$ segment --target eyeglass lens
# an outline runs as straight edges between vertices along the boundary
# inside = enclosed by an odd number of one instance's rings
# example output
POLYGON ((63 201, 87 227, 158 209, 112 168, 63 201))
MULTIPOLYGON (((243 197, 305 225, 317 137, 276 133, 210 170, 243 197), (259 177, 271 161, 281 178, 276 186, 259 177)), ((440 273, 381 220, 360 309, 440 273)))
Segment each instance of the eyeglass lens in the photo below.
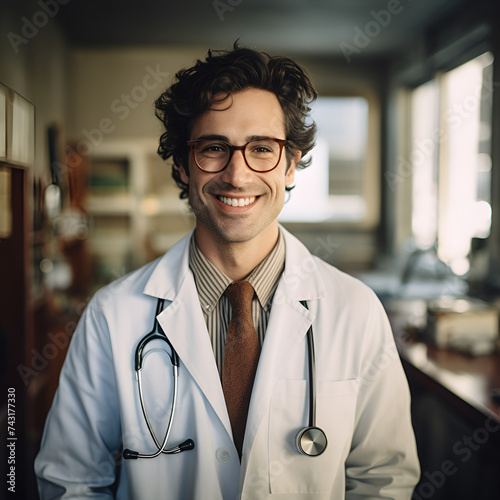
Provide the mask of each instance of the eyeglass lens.
MULTIPOLYGON (((228 164, 231 154, 231 147, 226 143, 221 141, 208 140, 195 143, 193 148, 196 161, 200 168, 209 172, 214 172, 222 170, 228 164)), ((267 171, 276 167, 280 160, 281 148, 280 144, 276 141, 264 139, 250 142, 245 146, 244 154, 247 164, 253 169, 257 171, 267 171)))

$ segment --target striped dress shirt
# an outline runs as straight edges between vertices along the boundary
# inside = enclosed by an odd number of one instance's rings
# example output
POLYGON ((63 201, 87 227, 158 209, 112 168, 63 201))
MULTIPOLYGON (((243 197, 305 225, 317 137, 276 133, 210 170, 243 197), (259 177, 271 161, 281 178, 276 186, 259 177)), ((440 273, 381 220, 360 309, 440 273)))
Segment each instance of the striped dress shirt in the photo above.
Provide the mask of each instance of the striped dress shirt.
MULTIPOLYGON (((231 316, 231 305, 224 293, 226 289, 233 281, 213 265, 202 253, 197 244, 194 233, 190 241, 189 260, 189 266, 194 275, 197 291, 207 327, 219 373, 221 373, 227 332, 231 316)), ((252 302, 252 316, 260 344, 263 342, 270 314, 273 296, 285 263, 285 244, 283 235, 280 230, 277 242, 271 251, 264 259, 245 279, 253 286, 255 292, 252 302)))

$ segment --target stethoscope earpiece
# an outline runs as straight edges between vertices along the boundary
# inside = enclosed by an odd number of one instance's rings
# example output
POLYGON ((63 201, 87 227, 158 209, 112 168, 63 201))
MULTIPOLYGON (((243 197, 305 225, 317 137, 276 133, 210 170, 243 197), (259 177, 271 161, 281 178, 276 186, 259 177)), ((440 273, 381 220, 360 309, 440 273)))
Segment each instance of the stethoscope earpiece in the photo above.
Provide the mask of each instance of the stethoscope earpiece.
POLYGON ((296 437, 296 445, 300 453, 306 456, 313 457, 321 455, 327 449, 327 439, 326 435, 322 429, 318 427, 305 427, 299 431, 296 437))

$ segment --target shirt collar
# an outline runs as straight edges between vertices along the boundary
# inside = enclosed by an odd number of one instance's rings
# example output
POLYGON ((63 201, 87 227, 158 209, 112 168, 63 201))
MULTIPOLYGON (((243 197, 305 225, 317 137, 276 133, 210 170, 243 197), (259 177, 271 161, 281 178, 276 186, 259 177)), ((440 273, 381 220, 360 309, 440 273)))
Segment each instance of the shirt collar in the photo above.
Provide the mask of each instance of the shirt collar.
POLYGON ((204 255, 199 248, 197 244, 194 231, 190 242, 189 255, 189 266, 193 273, 199 297, 203 312, 208 315, 212 313, 222 295, 226 289, 233 281, 214 266, 204 255))
POLYGON ((283 270, 285 262, 285 240, 280 229, 277 242, 269 254, 263 260, 245 279, 253 286, 262 308, 267 309, 270 301, 277 286, 279 278, 283 270))
MULTIPOLYGON (((194 232, 193 232, 190 243, 189 256, 189 265, 193 273, 202 309, 207 315, 211 314, 227 287, 231 284, 232 280, 214 266, 203 254, 197 245, 194 232)), ((254 269, 245 279, 252 285, 262 308, 267 309, 284 267, 285 259, 285 243, 281 228, 277 242, 271 251, 254 269)))

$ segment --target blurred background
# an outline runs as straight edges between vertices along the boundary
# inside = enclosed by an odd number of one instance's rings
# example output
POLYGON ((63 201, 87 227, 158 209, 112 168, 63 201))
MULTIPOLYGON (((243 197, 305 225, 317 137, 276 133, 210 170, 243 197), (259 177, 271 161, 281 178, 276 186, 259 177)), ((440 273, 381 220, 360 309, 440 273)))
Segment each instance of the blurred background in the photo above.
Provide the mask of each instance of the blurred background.
POLYGON ((296 176, 296 186, 279 220, 307 245, 311 252, 374 287, 388 312, 412 393, 412 410, 423 474, 414 498, 455 499, 500 499, 500 360, 498 334, 500 288, 500 2, 489 0, 211 0, 120 2, 116 0, 4 0, 0 7, 0 341, 2 473, 6 473, 7 394, 16 394, 17 486, 18 498, 37 499, 32 467, 64 357, 78 318, 96 289, 164 253, 194 226, 194 219, 170 176, 170 165, 156 154, 161 128, 152 104, 178 71, 205 57, 208 49, 229 49, 238 38, 241 45, 291 57, 306 68, 320 96, 310 112, 319 129, 311 167, 296 176))

